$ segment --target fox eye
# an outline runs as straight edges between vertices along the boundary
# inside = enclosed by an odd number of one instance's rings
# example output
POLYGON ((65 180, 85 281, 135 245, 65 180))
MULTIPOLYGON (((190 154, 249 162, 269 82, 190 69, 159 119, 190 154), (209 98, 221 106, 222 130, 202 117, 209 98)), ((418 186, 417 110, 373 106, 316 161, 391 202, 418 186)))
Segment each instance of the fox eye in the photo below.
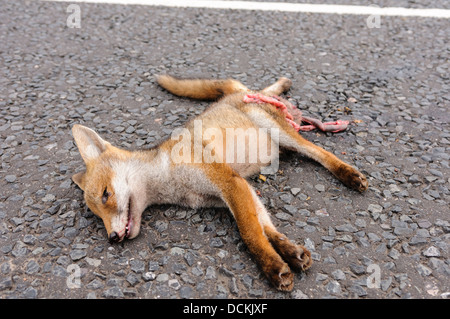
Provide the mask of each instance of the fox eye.
POLYGON ((111 194, 107 191, 107 187, 105 187, 105 188, 102 195, 102 202, 104 205, 107 201, 110 195, 111 194))

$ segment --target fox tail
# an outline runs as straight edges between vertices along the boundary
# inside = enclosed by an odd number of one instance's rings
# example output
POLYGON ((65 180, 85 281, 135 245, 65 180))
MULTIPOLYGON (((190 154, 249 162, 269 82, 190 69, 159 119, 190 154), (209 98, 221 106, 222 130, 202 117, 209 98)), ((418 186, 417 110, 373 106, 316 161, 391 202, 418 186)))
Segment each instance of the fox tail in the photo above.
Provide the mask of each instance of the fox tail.
POLYGON ((158 75, 157 80, 158 84, 173 94, 179 96, 202 100, 215 100, 225 95, 226 95, 238 92, 244 92, 248 91, 248 88, 238 81, 232 79, 220 80, 198 79, 181 79, 167 75, 158 75))

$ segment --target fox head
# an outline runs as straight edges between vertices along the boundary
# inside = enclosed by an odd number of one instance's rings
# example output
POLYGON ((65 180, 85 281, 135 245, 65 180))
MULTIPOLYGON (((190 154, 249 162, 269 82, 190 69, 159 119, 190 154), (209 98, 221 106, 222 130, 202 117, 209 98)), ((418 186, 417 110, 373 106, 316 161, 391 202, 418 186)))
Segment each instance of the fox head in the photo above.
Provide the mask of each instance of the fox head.
POLYGON ((84 192, 84 198, 91 211, 102 219, 111 242, 118 242, 126 238, 133 238, 139 235, 141 216, 145 208, 142 198, 146 196, 144 187, 138 182, 142 179, 139 175, 140 165, 131 152, 117 148, 101 138, 95 131, 81 125, 74 125, 72 131, 74 139, 86 166, 86 171, 73 175, 72 179, 84 192))

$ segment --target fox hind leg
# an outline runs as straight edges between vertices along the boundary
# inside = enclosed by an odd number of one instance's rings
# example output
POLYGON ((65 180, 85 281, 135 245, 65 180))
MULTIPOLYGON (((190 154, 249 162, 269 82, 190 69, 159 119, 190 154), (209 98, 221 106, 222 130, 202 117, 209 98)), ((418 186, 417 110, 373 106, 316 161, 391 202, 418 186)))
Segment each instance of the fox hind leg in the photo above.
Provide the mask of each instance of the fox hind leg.
POLYGON ((293 128, 284 118, 270 115, 262 109, 252 108, 247 113, 253 122, 260 127, 268 129, 277 128, 279 133, 277 142, 282 147, 296 151, 320 163, 347 186, 361 192, 365 191, 368 187, 368 182, 365 176, 355 168, 341 160, 333 154, 314 144, 305 139, 299 134, 293 128))
POLYGON ((258 198, 255 192, 252 189, 252 195, 256 206, 256 210, 258 215, 258 219, 262 226, 265 235, 269 241, 285 262, 296 271, 304 271, 311 267, 312 263, 311 254, 308 249, 303 246, 294 244, 284 235, 277 231, 270 218, 269 214, 264 206, 258 198))
POLYGON ((267 215, 261 213, 261 209, 265 211, 264 207, 257 197, 255 192, 245 179, 233 172, 231 168, 227 165, 211 165, 206 172, 210 179, 220 190, 220 195, 229 208, 237 224, 242 239, 252 254, 271 283, 278 289, 282 291, 291 291, 294 284, 294 277, 288 265, 277 252, 270 242, 264 232, 263 225, 268 222, 271 223, 267 215), (222 176, 218 180, 217 176, 222 176))
POLYGON ((338 179, 347 186, 360 192, 365 191, 368 187, 368 182, 365 176, 355 168, 341 160, 333 154, 314 144, 305 139, 293 129, 285 124, 285 129, 280 129, 280 145, 298 152, 318 162, 327 169, 338 179))
POLYGON ((289 78, 281 77, 278 81, 271 85, 265 88, 261 91, 263 94, 271 96, 272 95, 279 95, 287 91, 288 91, 292 84, 292 82, 289 78))

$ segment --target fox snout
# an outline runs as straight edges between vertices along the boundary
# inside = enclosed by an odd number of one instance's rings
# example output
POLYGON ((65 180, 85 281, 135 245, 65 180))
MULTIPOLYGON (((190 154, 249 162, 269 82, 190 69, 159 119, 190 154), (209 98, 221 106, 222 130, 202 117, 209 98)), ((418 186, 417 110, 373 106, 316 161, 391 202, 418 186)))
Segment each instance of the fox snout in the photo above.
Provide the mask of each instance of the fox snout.
MULTIPOLYGON (((133 197, 129 196, 125 203, 119 207, 115 214, 111 217, 109 221, 110 225, 108 235, 108 240, 112 243, 119 242, 127 238, 132 238, 136 237, 139 232, 139 225, 136 221, 136 218, 133 213, 133 203, 132 198, 133 197)), ((106 226, 108 221, 103 220, 106 226)))
POLYGON ((126 238, 133 238, 137 235, 132 235, 133 230, 134 230, 133 226, 134 226, 131 218, 129 218, 125 228, 119 231, 113 230, 108 234, 108 239, 110 243, 114 243, 119 242, 125 239, 126 238))
POLYGON ((106 229, 109 242, 114 243, 120 242, 127 238, 131 239, 135 237, 139 234, 139 224, 135 220, 132 215, 130 211, 120 213, 116 213, 111 219, 109 214, 109 216, 103 216, 102 219, 106 229))
POLYGON ((120 238, 117 232, 113 231, 108 237, 109 242, 112 243, 119 242, 120 238))

